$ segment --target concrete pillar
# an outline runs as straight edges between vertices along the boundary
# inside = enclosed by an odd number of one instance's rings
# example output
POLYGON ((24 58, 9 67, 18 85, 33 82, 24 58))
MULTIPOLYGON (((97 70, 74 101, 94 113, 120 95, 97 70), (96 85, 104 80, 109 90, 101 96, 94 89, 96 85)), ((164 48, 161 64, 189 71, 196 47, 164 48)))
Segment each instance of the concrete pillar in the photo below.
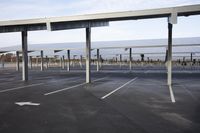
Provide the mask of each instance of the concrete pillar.
POLYGON ((68 66, 67 70, 70 71, 70 61, 71 63, 70 58, 70 50, 67 50, 68 62, 67 68, 68 66))
POLYGON ((41 52, 41 71, 45 70, 44 69, 44 68, 43 55, 43 50, 39 51, 41 52))
POLYGON ((122 67, 122 55, 120 53, 119 57, 120 55, 120 70, 122 67))
POLYGON ((20 66, 19 61, 19 51, 16 51, 16 71, 19 71, 20 67, 19 69, 20 66))
POLYGON ((30 69, 32 69, 32 56, 30 56, 29 59, 30 65, 30 69))
POLYGON ((87 27, 86 30, 86 83, 91 83, 91 27, 87 27))
POLYGON ((97 73, 99 70, 99 60, 100 62, 99 55, 99 49, 97 49, 97 73))
POLYGON ((24 81, 28 81, 28 50, 27 52, 28 46, 28 42, 27 37, 28 35, 26 30, 25 30, 21 32, 22 40, 22 80, 24 81))
POLYGON ((168 58, 167 69, 167 75, 168 79, 167 77, 168 80, 167 81, 168 85, 171 85, 172 83, 172 31, 173 25, 169 23, 168 24, 168 56, 167 60, 168 58))
POLYGON ((63 54, 62 59, 62 63, 63 61, 62 65, 62 69, 65 69, 65 58, 63 54))
POLYGON ((132 70, 132 48, 130 48, 129 51, 129 69, 132 70))

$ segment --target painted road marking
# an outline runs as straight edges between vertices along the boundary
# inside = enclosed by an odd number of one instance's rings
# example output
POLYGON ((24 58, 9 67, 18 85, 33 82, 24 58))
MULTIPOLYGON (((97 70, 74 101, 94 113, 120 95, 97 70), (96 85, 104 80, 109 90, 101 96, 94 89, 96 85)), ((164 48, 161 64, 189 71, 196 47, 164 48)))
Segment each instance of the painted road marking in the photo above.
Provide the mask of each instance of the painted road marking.
POLYGON ((72 80, 75 79, 82 79, 80 78, 75 77, 73 78, 64 79, 53 81, 48 81, 44 83, 33 84, 25 86, 18 87, 4 90, 0 90, 0 93, 11 91, 25 88, 30 87, 42 85, 44 84, 57 82, 65 80, 66 81, 72 80))
MULTIPOLYGON (((47 93, 44 94, 45 96, 57 93, 63 91, 67 90, 81 86, 86 84, 88 84, 84 82, 84 83, 79 84, 69 87, 58 90, 47 93)), ((93 81, 91 82, 94 82, 102 80, 108 77, 103 77, 105 78, 100 78, 93 81)))
POLYGON ((174 104, 175 103, 175 99, 173 91, 171 85, 169 85, 169 88, 171 100, 174 104))
POLYGON ((103 99, 104 99, 112 94, 122 88, 129 84, 137 79, 137 77, 133 79, 132 79, 121 86, 114 90, 102 97, 100 98, 103 99))
POLYGON ((20 106, 28 105, 33 106, 39 106, 40 104, 41 103, 37 103, 27 102, 16 102, 14 103, 20 106))
POLYGON ((44 84, 45 83, 40 83, 36 84, 33 84, 19 87, 11 88, 12 89, 1 90, 0 93, 6 92, 10 91, 17 90, 30 87, 37 86, 44 84))

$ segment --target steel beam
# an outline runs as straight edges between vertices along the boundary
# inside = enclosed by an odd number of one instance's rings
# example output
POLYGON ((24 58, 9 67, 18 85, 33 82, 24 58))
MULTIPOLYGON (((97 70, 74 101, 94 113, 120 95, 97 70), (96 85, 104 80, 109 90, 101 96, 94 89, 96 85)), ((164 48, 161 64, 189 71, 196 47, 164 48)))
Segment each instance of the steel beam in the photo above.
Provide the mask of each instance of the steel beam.
POLYGON ((86 83, 91 83, 91 27, 87 27, 86 30, 86 83))
MULTIPOLYGON (((19 24, 18 22, 14 25, 8 25, 6 24, 11 23, 14 21, 10 22, 9 21, 5 22, 0 22, 0 33, 12 32, 16 32, 23 31, 25 28, 28 31, 48 30, 54 31, 59 30, 75 29, 80 28, 86 28, 90 24, 91 27, 98 27, 105 26, 109 26, 109 22, 107 21, 102 20, 100 21, 68 21, 62 22, 64 21, 56 22, 46 22, 46 20, 45 19, 40 22, 41 23, 35 22, 30 20, 30 24, 28 24, 29 22, 27 24, 23 25, 19 24)), ((27 22, 26 20, 25 24, 27 22)))
POLYGON ((74 29, 81 28, 85 28, 89 26, 92 27, 96 27, 109 26, 109 22, 107 21, 77 21, 75 22, 52 22, 51 25, 51 30, 54 31, 59 30, 74 29))
POLYGON ((132 70, 132 48, 130 48, 129 51, 129 69, 132 70))
POLYGON ((122 67, 122 54, 118 55, 120 56, 120 70, 122 67))
POLYGON ((97 49, 97 73, 99 70, 99 59, 100 61, 99 56, 99 49, 97 49))
POLYGON ((48 69, 49 65, 49 59, 47 55, 46 57, 46 69, 48 69))
POLYGON ((30 56, 29 59, 30 65, 30 69, 32 69, 32 56, 30 56))
POLYGON ((28 50, 27 52, 28 47, 28 43, 27 38, 28 34, 26 30, 25 30, 21 32, 22 40, 22 80, 24 81, 28 81, 28 50))
POLYGON ((41 71, 45 70, 44 69, 44 64, 43 60, 44 62, 43 55, 43 50, 39 51, 41 52, 41 71))
POLYGON ((70 61, 71 63, 70 54, 70 50, 67 50, 68 62, 67 68, 68 66, 67 70, 70 71, 70 61))
POLYGON ((63 61, 62 65, 62 69, 65 69, 65 58, 63 54, 62 59, 62 63, 63 61))
POLYGON ((100 54, 100 68, 101 68, 103 64, 102 60, 102 56, 100 54))
POLYGON ((16 51, 16 71, 19 71, 19 51, 16 51))

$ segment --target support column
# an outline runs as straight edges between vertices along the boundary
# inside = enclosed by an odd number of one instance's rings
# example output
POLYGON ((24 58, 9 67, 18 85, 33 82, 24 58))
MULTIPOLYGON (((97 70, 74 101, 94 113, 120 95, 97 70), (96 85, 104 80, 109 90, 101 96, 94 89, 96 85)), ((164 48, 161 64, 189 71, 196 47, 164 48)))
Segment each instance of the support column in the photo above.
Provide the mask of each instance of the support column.
POLYGON ((20 68, 19 63, 19 51, 16 51, 16 71, 19 71, 19 66, 20 68))
POLYGON ((38 56, 36 56, 36 67, 38 67, 38 56))
POLYGON ((65 69, 65 58, 63 54, 62 59, 63 63, 62 64, 62 69, 65 69))
POLYGON ((70 61, 71 63, 70 58, 70 50, 67 50, 68 61, 68 65, 66 66, 68 66, 67 70, 70 71, 70 61))
POLYGON ((122 67, 122 55, 120 53, 119 57, 120 55, 120 70, 122 67))
POLYGON ((190 59, 192 63, 193 59, 193 54, 192 52, 190 56, 192 56, 190 58, 192 59, 190 59))
POLYGON ((166 49, 165 62, 169 61, 168 60, 168 46, 166 49))
POLYGON ((27 32, 26 30, 25 30, 21 32, 22 40, 22 80, 24 81, 28 81, 28 50, 27 52, 28 47, 27 44, 28 46, 27 42, 28 44, 27 35, 28 37, 27 32))
POLYGON ((62 70, 62 57, 60 57, 60 67, 62 70))
POLYGON ((49 59, 47 55, 46 57, 46 69, 48 69, 49 65, 49 59))
POLYGON ((167 81, 168 85, 171 85, 172 83, 172 29, 173 25, 170 23, 168 23, 168 56, 167 60, 168 60, 167 66, 168 80, 167 79, 168 83, 167 81))
POLYGON ((99 58, 100 56, 100 68, 102 68, 103 63, 102 60, 103 62, 102 57, 100 54, 99 58))
POLYGON ((72 65, 74 69, 75 66, 75 55, 73 55, 72 65))
POLYGON ((129 51, 129 69, 132 70, 132 48, 130 48, 129 51))
POLYGON ((99 70, 99 49, 97 49, 97 73, 99 70))
POLYGON ((1 60, 2 68, 4 68, 5 63, 4 60, 5 62, 4 57, 4 53, 1 57, 1 60))
POLYGON ((43 56, 43 49, 41 52, 41 71, 45 70, 44 69, 43 56))
POLYGON ((91 27, 87 27, 86 30, 86 83, 91 83, 91 27))
POLYGON ((32 69, 32 57, 31 55, 29 59, 30 65, 30 69, 32 69))

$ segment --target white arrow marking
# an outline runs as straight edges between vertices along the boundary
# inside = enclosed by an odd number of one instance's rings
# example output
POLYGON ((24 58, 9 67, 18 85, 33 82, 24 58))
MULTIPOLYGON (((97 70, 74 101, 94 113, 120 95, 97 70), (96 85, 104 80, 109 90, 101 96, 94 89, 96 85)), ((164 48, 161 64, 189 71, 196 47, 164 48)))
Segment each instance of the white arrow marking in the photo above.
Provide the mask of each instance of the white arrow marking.
POLYGON ((37 103, 27 102, 16 102, 14 103, 20 106, 28 105, 33 106, 39 106, 40 104, 41 103, 37 103))

